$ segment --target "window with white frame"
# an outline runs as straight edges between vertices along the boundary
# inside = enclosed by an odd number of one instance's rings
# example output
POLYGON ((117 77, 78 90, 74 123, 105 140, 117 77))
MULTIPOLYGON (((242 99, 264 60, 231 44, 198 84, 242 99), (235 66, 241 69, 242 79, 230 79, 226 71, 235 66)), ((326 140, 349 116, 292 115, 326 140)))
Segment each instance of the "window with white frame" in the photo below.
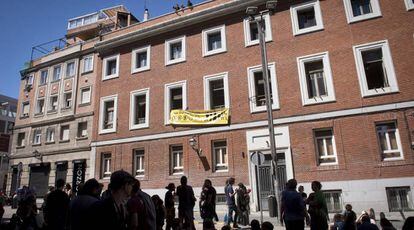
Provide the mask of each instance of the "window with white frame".
POLYGON ((226 40, 225 25, 223 25, 216 27, 207 29, 202 31, 202 38, 203 56, 207 56, 220 53, 225 52, 227 51, 226 40))
POLYGON ((134 91, 133 90, 130 94, 130 129, 134 129, 145 128, 149 126, 149 90, 148 88, 140 90, 134 91))
POLYGON ((151 69, 150 68, 150 53, 151 47, 150 45, 148 46, 136 49, 132 51, 132 55, 131 62, 132 60, 131 67, 131 72, 134 73, 143 71, 151 69))
POLYGON ((40 73, 40 80, 39 84, 42 85, 46 84, 47 83, 48 75, 48 70, 42 70, 40 73))
POLYGON ((87 121, 83 122, 80 122, 78 123, 77 138, 84 138, 88 137, 87 125, 87 121))
POLYGON ((229 102, 228 76, 228 73, 219 73, 221 74, 210 75, 204 77, 204 102, 205 106, 204 106, 206 110, 211 110, 225 108, 229 108, 230 103, 229 102))
POLYGON ((69 135, 70 133, 70 126, 68 125, 62 125, 60 128, 60 141, 69 141, 70 137, 69 135))
POLYGON ((117 131, 116 130, 117 122, 117 95, 111 95, 113 96, 109 96, 101 98, 100 104, 99 131, 100 134, 108 133, 117 131))
POLYGON ((103 71, 103 75, 102 79, 105 80, 111 79, 113 78, 117 78, 119 74, 119 59, 120 55, 118 54, 119 55, 114 55, 103 59, 103 68, 102 73, 103 71))
POLYGON ((379 0, 342 0, 344 1, 345 11, 348 23, 351 23, 369 19, 378 17, 382 16, 379 3, 379 0))
POLYGON ((68 109, 71 108, 72 104, 72 92, 68 92, 64 94, 64 109, 68 109))
POLYGON ((44 113, 45 103, 45 99, 43 98, 38 98, 36 105, 36 112, 34 113, 38 114, 42 114, 44 113))
POLYGON ((212 143, 212 147, 214 166, 214 171, 227 171, 228 169, 228 161, 227 144, 226 140, 221 140, 219 141, 213 141, 212 143))
POLYGON ((102 153, 101 158, 101 178, 104 179, 109 179, 111 175, 111 153, 102 153))
POLYGON ((337 157, 335 143, 334 137, 332 129, 325 129, 323 130, 316 130, 314 131, 317 156, 319 165, 332 164, 337 164, 337 157))
POLYGON ((49 107, 48 112, 53 112, 57 111, 58 107, 58 97, 56 94, 55 96, 51 96, 49 100, 49 107))
POLYGON ((169 124, 170 116, 171 111, 176 109, 181 110, 185 110, 187 107, 187 92, 186 81, 180 81, 182 82, 178 82, 165 85, 165 124, 169 124))
POLYGON ((414 0, 404 0, 406 5, 407 10, 413 10, 414 8, 414 0))
POLYGON ((30 103, 28 102, 23 102, 22 105, 22 110, 21 108, 22 112, 22 116, 20 117, 28 117, 29 115, 30 107, 30 103))
POLYGON ((47 127, 46 134, 46 143, 51 143, 55 141, 54 139, 55 133, 55 128, 53 127, 49 127, 48 129, 47 127))
POLYGON ((33 75, 29 75, 28 77, 27 75, 26 82, 26 86, 32 86, 34 81, 34 76, 33 75))
POLYGON ((23 131, 22 133, 18 133, 17 138, 17 145, 18 147, 22 147, 25 146, 25 134, 23 131))
POLYGON ((32 143, 35 145, 41 144, 41 135, 42 137, 41 129, 35 129, 33 132, 33 138, 32 143))
POLYGON ((394 68, 388 43, 386 40, 372 43, 355 46, 353 47, 361 91, 363 97, 383 94, 388 93, 397 92, 399 91, 394 68))
POLYGON ((170 173, 173 174, 181 174, 184 172, 183 159, 183 146, 179 145, 175 146, 170 146, 170 173))
POLYGON ((186 59, 186 36, 181 37, 168 40, 165 41, 165 65, 175 64, 177 63, 184 62, 186 59))
MULTIPOLYGON (((249 18, 245 18, 244 21, 244 30, 245 44, 246 48, 248 46, 255 45, 259 44, 259 29, 257 23, 254 21, 250 21, 249 18)), ((272 34, 270 18, 269 14, 265 14, 263 15, 264 25, 265 37, 265 41, 268 42, 272 41, 272 34)), ((257 16, 254 20, 259 20, 261 16, 257 16)))
MULTIPOLYGON (((266 110, 265 86, 264 78, 261 65, 250 67, 247 70, 248 72, 249 88, 250 108, 251 112, 267 111, 266 110)), ((269 81, 270 89, 270 93, 272 101, 272 109, 279 109, 279 102, 277 88, 277 84, 275 67, 275 63, 270 63, 268 66, 268 74, 270 82, 269 81)))
POLYGON ((90 87, 81 88, 80 92, 81 96, 80 104, 86 104, 90 103, 91 93, 91 87, 89 86, 90 87))
POLYGON ((342 212, 342 206, 343 208, 342 199, 342 191, 340 190, 324 190, 323 192, 327 206, 328 212, 331 213, 338 213, 342 212))
POLYGON ((302 34, 316 31, 324 29, 322 17, 319 0, 317 0, 310 2, 306 2, 302 4, 291 6, 290 10, 291 14, 293 33, 294 35, 298 35, 302 34))
POLYGON ((404 187, 390 187, 386 188, 387 198, 390 213, 391 212, 407 211, 411 211, 414 209, 413 204, 411 192, 409 185, 404 187))
POLYGON ((389 122, 385 123, 381 123, 376 125, 377 136, 381 150, 382 160, 402 159, 403 157, 401 143, 399 132, 395 122, 389 122))
POLYGON ((72 62, 68 62, 66 65, 66 72, 65 77, 73 77, 75 74, 75 61, 70 61, 72 62))
POLYGON ((144 159, 145 151, 142 149, 135 149, 134 152, 134 170, 133 174, 138 177, 144 176, 145 174, 145 163, 144 159))
POLYGON ((93 55, 88 55, 90 56, 85 56, 82 61, 83 62, 83 66, 82 73, 85 73, 93 71, 93 55))
POLYGON ((61 67, 59 64, 57 67, 56 65, 53 69, 53 79, 51 80, 56 81, 57 81, 61 79, 61 67))
POLYGON ((297 58, 301 91, 302 97, 302 101, 303 105, 306 105, 319 103, 330 102, 335 100, 335 95, 334 91, 333 80, 330 64, 328 52, 316 54, 300 57, 297 58))

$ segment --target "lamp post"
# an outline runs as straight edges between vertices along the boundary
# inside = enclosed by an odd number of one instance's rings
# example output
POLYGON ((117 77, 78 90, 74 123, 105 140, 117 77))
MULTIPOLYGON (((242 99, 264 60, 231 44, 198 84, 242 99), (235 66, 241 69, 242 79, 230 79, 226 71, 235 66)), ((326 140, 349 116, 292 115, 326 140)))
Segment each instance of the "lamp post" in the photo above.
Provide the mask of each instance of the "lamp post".
POLYGON ((272 175, 274 180, 274 184, 275 194, 277 202, 276 209, 280 205, 279 186, 279 178, 277 174, 277 160, 276 143, 275 139, 273 119, 272 108, 272 103, 270 83, 268 68, 267 53, 266 49, 265 32, 265 25, 264 14, 271 13, 275 10, 277 5, 277 1, 266 1, 266 10, 264 11, 258 12, 258 7, 254 6, 246 8, 246 13, 249 17, 249 20, 256 23, 258 30, 259 44, 261 52, 262 70, 265 87, 264 86, 267 112, 269 135, 270 147, 272 158, 272 175))

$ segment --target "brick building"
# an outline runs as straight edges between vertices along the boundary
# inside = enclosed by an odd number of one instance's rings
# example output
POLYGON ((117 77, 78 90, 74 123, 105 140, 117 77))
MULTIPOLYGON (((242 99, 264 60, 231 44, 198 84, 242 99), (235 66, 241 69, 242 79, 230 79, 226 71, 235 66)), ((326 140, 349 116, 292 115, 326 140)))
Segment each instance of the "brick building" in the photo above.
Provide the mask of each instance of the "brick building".
MULTIPOLYGON (((265 0, 218 0, 209 1, 184 10, 165 15, 106 34, 94 47, 98 53, 93 132, 91 167, 95 167, 95 177, 106 183, 112 171, 122 169, 127 170, 141 180, 142 187, 151 193, 164 194, 164 186, 171 182, 178 183, 181 175, 186 175, 198 192, 205 178, 211 179, 220 194, 227 177, 233 176, 253 189, 252 208, 258 210, 257 171, 249 159, 251 152, 260 151, 266 154, 265 166, 261 168, 263 196, 273 192, 270 175, 270 158, 266 114, 263 102, 263 80, 260 67, 261 62, 257 36, 257 27, 248 21, 244 11, 248 5, 264 7, 265 0), (170 109, 206 110, 224 107, 230 109, 231 119, 227 126, 176 126, 169 124, 170 109), (191 137, 196 140, 203 153, 197 154, 189 144, 191 137)), ((352 203, 357 210, 372 208, 379 211, 392 211, 413 209, 414 176, 413 133, 414 126, 413 37, 414 27, 413 2, 409 0, 380 0, 362 1, 280 1, 274 14, 265 15, 267 49, 273 99, 273 109, 280 178, 284 180, 294 177, 310 192, 310 181, 321 180, 331 212, 341 210, 345 203, 352 203)))
POLYGON ((11 167, 7 190, 12 193, 21 186, 26 185, 35 190, 38 196, 42 197, 46 193, 49 186, 54 186, 57 179, 62 178, 72 185, 76 192, 76 185, 93 175, 93 170, 89 166, 91 136, 95 102, 94 98, 95 90, 94 86, 97 78, 96 56, 94 46, 101 35, 137 22, 136 18, 132 16, 124 6, 115 6, 90 14, 68 20, 67 34, 64 39, 59 39, 57 43, 46 43, 39 46, 33 47, 32 54, 35 58, 31 60, 28 67, 21 71, 21 82, 19 94, 19 102, 16 122, 12 144, 12 150, 10 163, 11 167), (39 50, 43 53, 38 57, 34 56, 34 52, 39 50), (53 51, 48 50, 51 46, 53 51))

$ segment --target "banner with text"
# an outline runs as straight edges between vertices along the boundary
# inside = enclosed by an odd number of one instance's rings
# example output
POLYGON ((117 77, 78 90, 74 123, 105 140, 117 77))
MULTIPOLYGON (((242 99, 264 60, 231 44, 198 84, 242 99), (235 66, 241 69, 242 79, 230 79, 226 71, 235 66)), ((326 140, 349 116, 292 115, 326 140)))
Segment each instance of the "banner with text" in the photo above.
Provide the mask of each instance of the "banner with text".
POLYGON ((179 110, 172 110, 170 114, 170 123, 173 125, 227 125, 229 122, 229 109, 220 109, 218 110, 201 110, 197 111, 195 110, 191 111, 179 110))

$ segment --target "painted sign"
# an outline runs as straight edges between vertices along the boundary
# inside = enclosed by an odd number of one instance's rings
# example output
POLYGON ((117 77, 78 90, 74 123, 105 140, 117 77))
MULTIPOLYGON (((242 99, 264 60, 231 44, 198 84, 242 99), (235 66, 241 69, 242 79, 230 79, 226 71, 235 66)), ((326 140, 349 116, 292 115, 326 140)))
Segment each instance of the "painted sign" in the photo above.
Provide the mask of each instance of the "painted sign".
POLYGON ((225 109, 213 110, 194 110, 190 111, 182 110, 172 110, 170 114, 170 123, 174 125, 227 125, 229 122, 229 109, 225 109))
POLYGON ((73 175, 73 183, 72 190, 75 195, 77 191, 78 193, 79 185, 84 183, 85 179, 85 171, 86 165, 85 161, 76 161, 74 162, 73 175))

